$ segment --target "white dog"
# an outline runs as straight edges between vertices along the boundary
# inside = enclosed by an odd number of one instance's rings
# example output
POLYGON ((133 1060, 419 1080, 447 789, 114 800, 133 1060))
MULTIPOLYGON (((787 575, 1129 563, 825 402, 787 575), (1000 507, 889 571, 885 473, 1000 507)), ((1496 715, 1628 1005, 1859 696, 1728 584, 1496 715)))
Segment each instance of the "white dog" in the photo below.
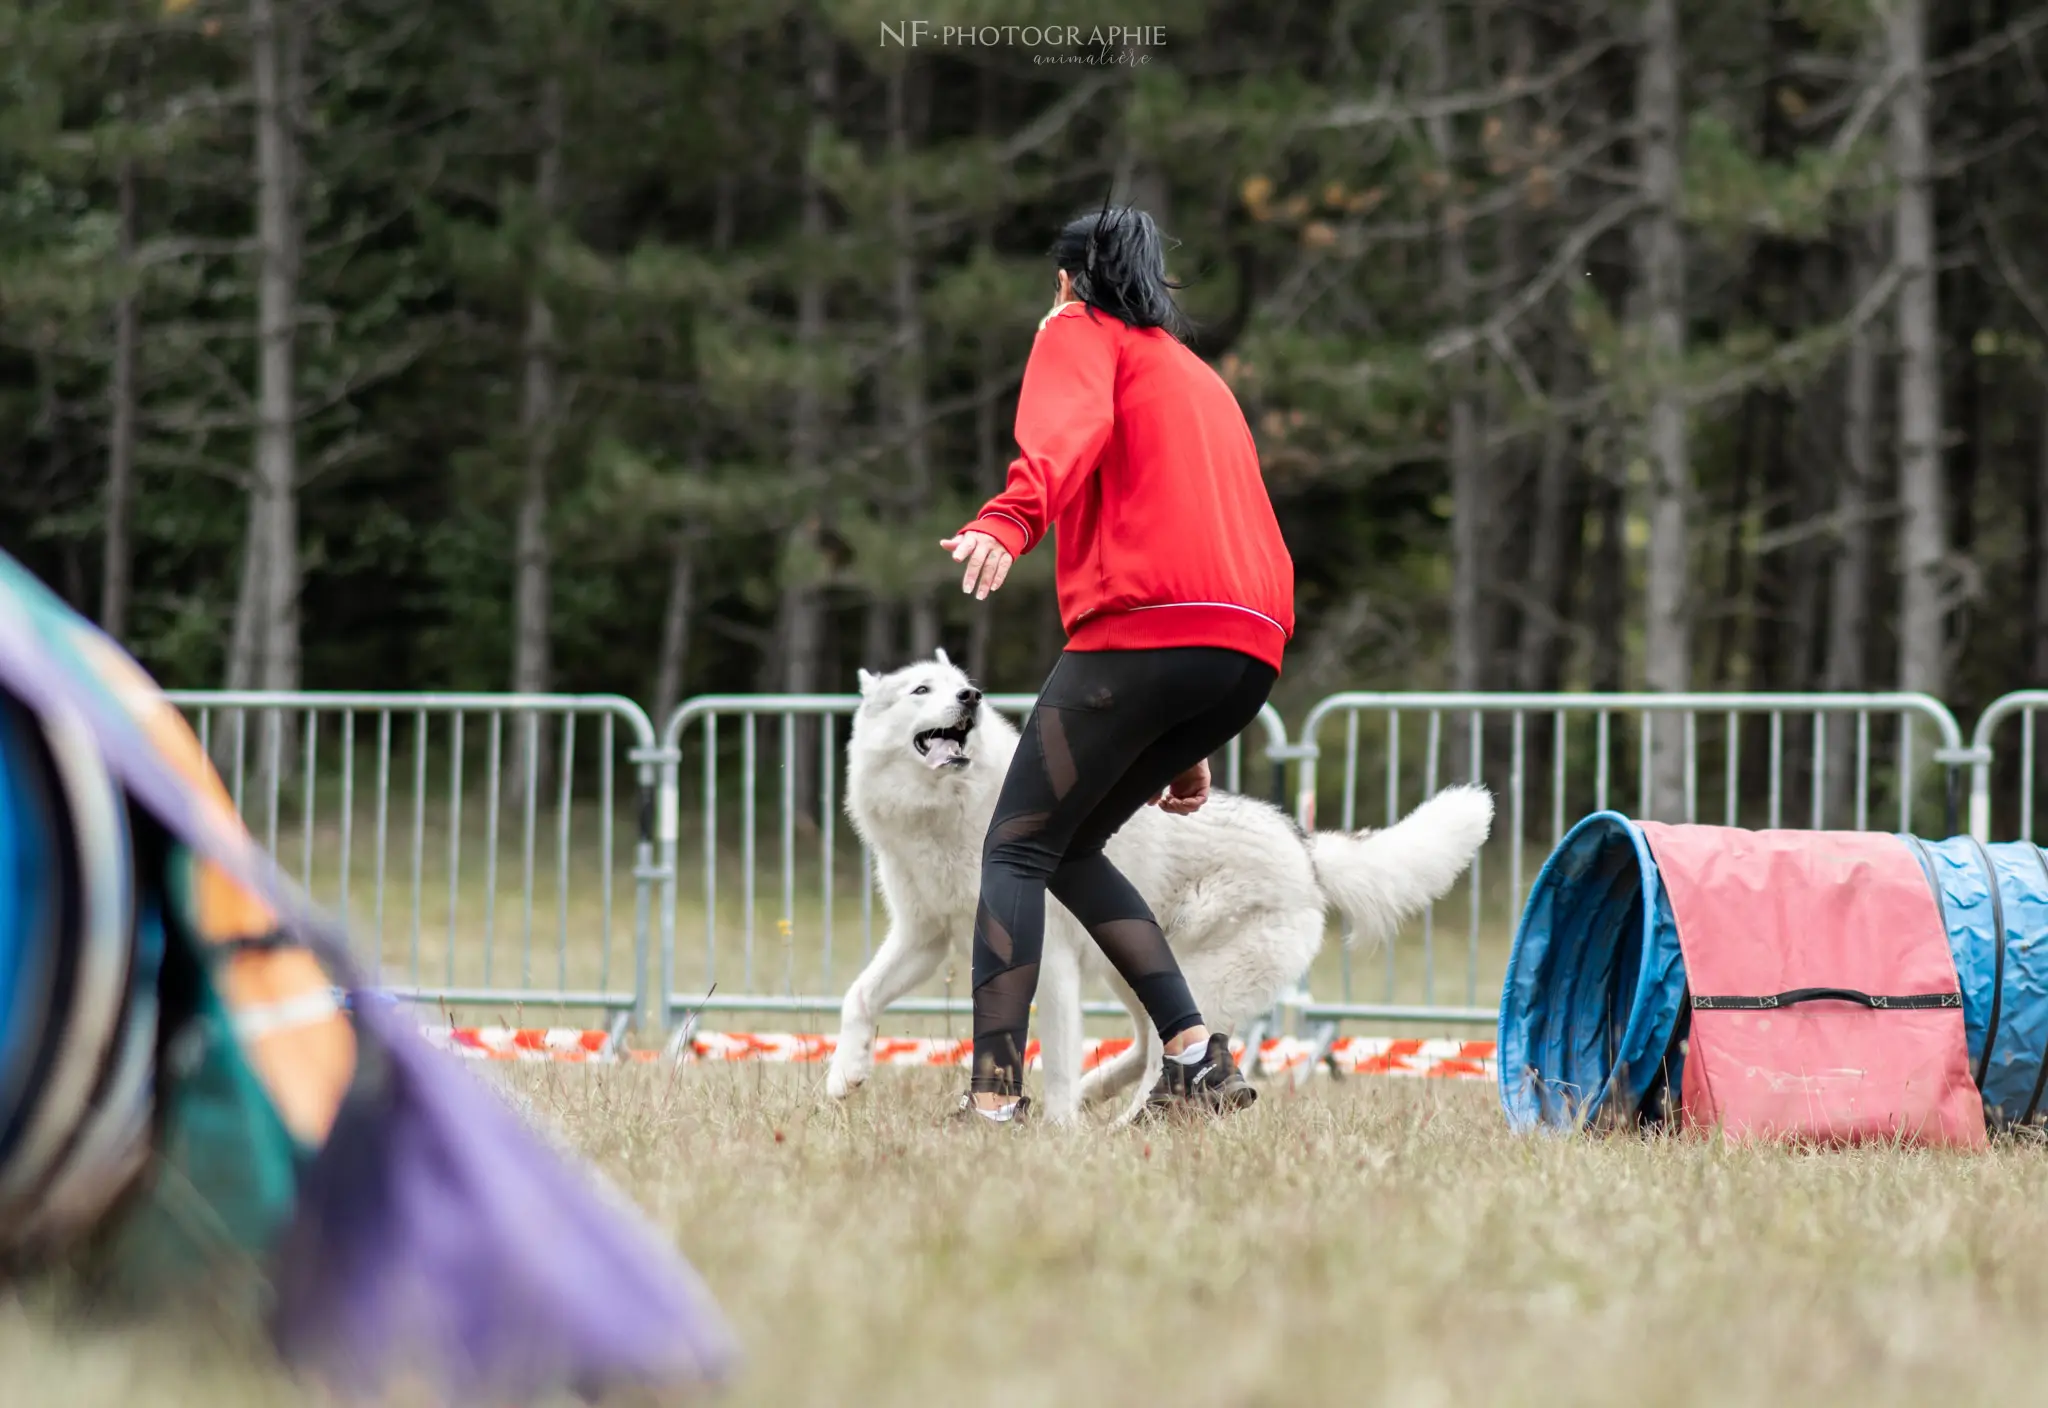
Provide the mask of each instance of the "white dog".
MULTIPOLYGON (((1351 921, 1357 939, 1378 943, 1450 888, 1488 836, 1494 807, 1483 787, 1454 787, 1425 802, 1396 825, 1376 833, 1304 835, 1283 812, 1253 799, 1219 792, 1190 817, 1144 807, 1109 841, 1107 856, 1143 894, 1167 935, 1206 1023, 1215 1031, 1238 1032, 1305 974, 1323 939, 1327 909, 1333 905, 1351 921)), ((869 1078, 877 1016, 933 973, 948 953, 968 950, 977 906, 982 845, 1019 734, 941 654, 881 677, 860 672, 861 701, 848 752, 847 812, 872 851, 891 921, 887 937, 845 996, 827 1093, 841 1099, 869 1078)), ((1073 1120, 1084 1102, 1106 1099, 1135 1082, 1138 1092, 1118 1122, 1135 1117, 1159 1072, 1164 1050, 1142 1008, 1079 923, 1049 896, 1038 992, 1045 1112, 1055 1123, 1073 1120), (1139 1037, 1125 1054, 1082 1079, 1082 976, 1102 972, 1131 1012, 1139 1037)))

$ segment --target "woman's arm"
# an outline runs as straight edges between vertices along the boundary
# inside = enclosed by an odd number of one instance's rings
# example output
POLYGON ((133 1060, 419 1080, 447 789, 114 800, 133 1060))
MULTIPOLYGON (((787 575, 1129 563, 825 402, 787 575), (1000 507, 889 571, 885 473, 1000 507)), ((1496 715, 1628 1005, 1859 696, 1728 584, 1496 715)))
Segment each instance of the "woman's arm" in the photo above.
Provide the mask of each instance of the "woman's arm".
POLYGON ((1021 556, 1042 542, 1054 520, 1095 470, 1114 427, 1114 392, 1119 322, 1092 314, 1081 303, 1069 303, 1047 322, 1035 340, 1021 388, 1016 425, 1019 454, 1010 467, 1005 489, 961 533, 976 532, 994 539, 1010 556, 1021 556))

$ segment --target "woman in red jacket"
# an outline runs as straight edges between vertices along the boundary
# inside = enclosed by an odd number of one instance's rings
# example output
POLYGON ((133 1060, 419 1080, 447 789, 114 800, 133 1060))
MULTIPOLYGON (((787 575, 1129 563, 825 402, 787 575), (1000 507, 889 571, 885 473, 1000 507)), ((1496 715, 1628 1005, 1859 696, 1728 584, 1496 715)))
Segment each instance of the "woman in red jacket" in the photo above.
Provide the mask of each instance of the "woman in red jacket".
POLYGON ((1081 921, 1144 1005, 1168 1054, 1148 1108, 1239 1109, 1257 1097, 1233 1064, 1226 1035, 1208 1031, 1156 920, 1138 891, 1104 856, 1105 843, 1144 804, 1186 815, 1204 804, 1210 784, 1207 758, 1251 723, 1268 698, 1293 629, 1293 568, 1262 481, 1253 437, 1227 384, 1179 340, 1188 330, 1165 273, 1161 236, 1148 214, 1120 207, 1069 223, 1055 243, 1058 301, 1041 324, 1023 378, 1015 430, 1019 449, 1004 490, 945 546, 964 567, 963 590, 981 599, 1001 586, 1013 561, 1057 530, 1058 597, 1069 643, 1041 692, 1005 780, 985 846, 973 952, 974 1062, 967 1108, 1000 1122, 1022 1111, 1021 1074, 1049 891, 1081 921))

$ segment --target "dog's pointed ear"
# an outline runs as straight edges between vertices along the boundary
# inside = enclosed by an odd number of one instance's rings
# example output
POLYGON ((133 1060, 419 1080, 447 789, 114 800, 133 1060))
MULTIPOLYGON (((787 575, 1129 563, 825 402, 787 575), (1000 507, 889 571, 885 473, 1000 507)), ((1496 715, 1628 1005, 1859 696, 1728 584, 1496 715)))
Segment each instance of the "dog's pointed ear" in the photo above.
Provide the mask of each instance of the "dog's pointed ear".
POLYGON ((935 658, 942 666, 951 667, 952 663, 946 651, 942 647, 935 650, 935 658))
POLYGON ((857 672, 857 677, 859 693, 865 696, 870 692, 878 677, 864 668, 859 668, 857 672))

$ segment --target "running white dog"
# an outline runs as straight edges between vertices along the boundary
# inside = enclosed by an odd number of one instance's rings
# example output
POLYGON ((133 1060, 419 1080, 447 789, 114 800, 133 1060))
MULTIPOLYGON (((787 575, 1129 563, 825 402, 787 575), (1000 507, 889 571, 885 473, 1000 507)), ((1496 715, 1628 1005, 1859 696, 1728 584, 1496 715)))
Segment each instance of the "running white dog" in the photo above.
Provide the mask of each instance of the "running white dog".
MULTIPOLYGON (((1488 836, 1494 805, 1483 787, 1454 787, 1439 793, 1389 829, 1353 835, 1325 832, 1306 837, 1283 812, 1256 800, 1219 792, 1190 817, 1144 807, 1111 839, 1106 854, 1145 896, 1170 941, 1207 1025, 1231 1033, 1262 1013, 1305 974, 1323 939, 1329 906, 1348 917, 1358 940, 1376 944, 1450 888, 1488 836)), ((860 672, 861 699, 848 752, 847 812, 874 855, 891 922, 887 937, 846 995, 827 1093, 841 1099, 869 1078, 877 1016, 933 974, 948 953, 968 951, 977 904, 982 844, 1019 734, 941 654, 882 677, 860 672)), ((1111 969, 1083 927, 1049 896, 1038 992, 1045 1112, 1055 1123, 1072 1121, 1084 1103, 1107 1099, 1135 1082, 1138 1091, 1118 1122, 1135 1117, 1159 1072, 1164 1050, 1136 997, 1111 969), (1081 1079, 1083 972, 1103 973, 1131 1012, 1139 1037, 1126 1053, 1081 1079)))

